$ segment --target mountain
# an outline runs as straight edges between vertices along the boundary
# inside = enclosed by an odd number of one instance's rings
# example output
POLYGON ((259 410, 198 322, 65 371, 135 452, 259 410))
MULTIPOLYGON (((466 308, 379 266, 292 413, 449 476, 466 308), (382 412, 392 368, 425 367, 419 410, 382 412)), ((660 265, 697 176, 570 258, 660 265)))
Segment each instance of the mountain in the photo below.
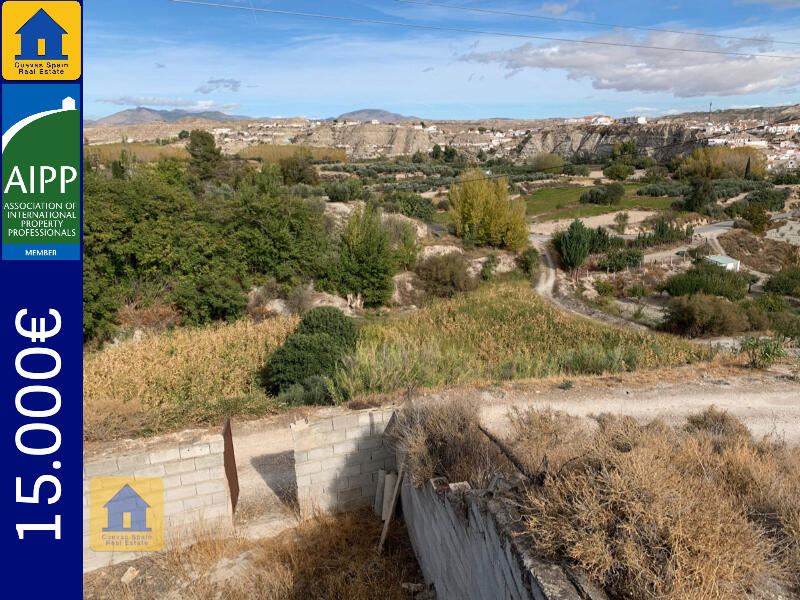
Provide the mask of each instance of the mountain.
POLYGON ((143 107, 138 107, 134 109, 127 109, 93 121, 85 121, 83 125, 90 126, 104 125, 111 126, 144 124, 155 122, 162 122, 171 123, 186 118, 206 119, 211 121, 226 122, 248 119, 251 117, 230 115, 217 111, 204 111, 198 112, 179 109, 167 110, 160 110, 143 107))
POLYGON ((356 111, 345 113, 337 117, 333 117, 327 120, 339 119, 338 120, 354 120, 365 122, 376 120, 382 123, 390 123, 414 121, 421 121, 420 117, 407 116, 378 109, 362 109, 356 111))
MULTIPOLYGON (((714 110, 711 114, 711 118, 714 123, 722 123, 740 120, 762 120, 773 123, 791 121, 800 119, 800 104, 792 105, 765 107, 755 107, 714 110)), ((708 121, 708 111, 700 111, 672 115, 662 118, 669 121, 708 121)))

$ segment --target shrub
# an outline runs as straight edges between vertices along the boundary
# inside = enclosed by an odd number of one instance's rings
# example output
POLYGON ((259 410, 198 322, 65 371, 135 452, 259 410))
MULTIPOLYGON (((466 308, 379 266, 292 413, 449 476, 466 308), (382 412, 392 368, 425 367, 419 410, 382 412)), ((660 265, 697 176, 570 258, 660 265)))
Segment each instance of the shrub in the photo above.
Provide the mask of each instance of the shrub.
POLYGON ((624 234, 626 230, 629 223, 630 217, 629 212, 620 212, 615 215, 614 220, 615 223, 614 228, 620 235, 624 234))
POLYGON ((594 287, 600 296, 606 297, 610 297, 614 295, 616 288, 611 284, 605 281, 599 280, 594 283, 594 287))
POLYGON ((632 175, 635 171, 634 166, 622 163, 614 163, 603 170, 604 175, 608 178, 618 181, 623 181, 632 175))
POLYGON ((357 200, 362 197, 363 187, 361 180, 356 178, 352 178, 342 181, 335 181, 330 183, 325 186, 325 191, 330 202, 349 202, 357 200))
POLYGON ((534 171, 554 173, 557 174, 562 172, 564 163, 563 159, 559 154, 553 153, 542 153, 534 156, 531 162, 531 167, 534 171))
POLYGON ((695 337, 706 335, 727 335, 749 330, 750 326, 748 320, 741 310, 739 306, 724 299, 703 294, 697 294, 688 297, 684 296, 674 298, 669 302, 663 327, 670 332, 695 337))
POLYGON ((765 285, 765 291, 770 293, 791 296, 800 296, 800 266, 787 266, 771 276, 765 285))
POLYGON ((290 336, 283 345, 270 356, 265 367, 262 371, 262 379, 268 391, 273 394, 277 395, 296 384, 302 384, 307 378, 315 375, 322 376, 329 376, 333 374, 344 353, 344 348, 333 338, 326 333, 303 334, 296 333, 290 336))
POLYGON ((524 250, 517 258, 517 262, 521 270, 528 275, 532 275, 538 270, 540 262, 540 253, 536 248, 530 247, 524 250))
POLYGON ((632 298, 640 299, 645 297, 648 295, 648 291, 646 287, 640 284, 634 284, 629 288, 628 292, 628 296, 632 298))
POLYGON ((787 355, 783 342, 779 340, 764 340, 752 337, 747 337, 741 344, 740 351, 748 356, 748 365, 753 368, 762 369, 766 368, 774 364, 778 359, 783 358, 787 355))
POLYGON ((580 198, 580 203, 587 203, 605 205, 610 205, 619 204, 625 193, 625 188, 620 182, 615 182, 610 184, 593 188, 583 193, 580 198))
POLYGON ((658 197, 674 197, 683 196, 689 193, 691 189, 690 187, 680 183, 674 182, 666 182, 662 183, 655 183, 649 184, 637 190, 637 195, 641 196, 658 197))
POLYGON ((691 239, 693 234, 693 229, 690 225, 683 228, 670 222, 666 218, 662 217, 656 221, 653 231, 646 233, 640 233, 632 243, 632 247, 645 248, 662 244, 691 239))
POLYGON ((608 272, 618 272, 628 268, 632 268, 640 266, 643 261, 643 254, 640 250, 633 248, 623 250, 618 250, 610 252, 598 262, 598 269, 608 272))
POLYGON ((699 263, 684 273, 672 276, 663 284, 662 288, 674 297, 700 293, 724 297, 730 300, 740 300, 744 298, 747 292, 749 283, 749 275, 745 272, 738 272, 728 271, 721 267, 705 263, 699 263))
POLYGON ((426 291, 431 295, 437 297, 451 297, 458 292, 473 290, 477 285, 474 279, 467 273, 467 260, 460 254, 454 252, 439 256, 431 256, 417 265, 415 271, 422 281, 426 291))
POLYGON ((490 253, 486 258, 482 266, 481 270, 479 274, 481 280, 486 281, 491 280, 494 274, 494 271, 497 266, 499 261, 496 255, 490 253))
POLYGON ((297 334, 311 335, 321 333, 329 335, 340 347, 347 349, 354 349, 358 334, 358 330, 353 319, 347 316, 340 310, 334 307, 321 306, 311 309, 303 315, 298 327, 297 334))
POLYGON ((793 171, 788 171, 780 173, 773 178, 773 183, 777 185, 795 185, 800 184, 800 170, 795 170, 793 171))
POLYGON ((290 406, 307 405, 323 405, 335 403, 334 396, 331 391, 331 378, 315 375, 306 378, 302 383, 297 383, 290 386, 278 395, 278 400, 290 406))
POLYGON ((384 195, 379 202, 381 206, 387 212, 398 212, 406 216, 428 222, 432 221, 435 210, 433 203, 429 198, 425 198, 418 194, 406 191, 396 191, 384 195))
POLYGON ((315 168, 311 164, 309 156, 298 153, 292 156, 279 159, 280 168, 285 185, 292 185, 300 183, 314 186, 319 183, 319 177, 315 168))

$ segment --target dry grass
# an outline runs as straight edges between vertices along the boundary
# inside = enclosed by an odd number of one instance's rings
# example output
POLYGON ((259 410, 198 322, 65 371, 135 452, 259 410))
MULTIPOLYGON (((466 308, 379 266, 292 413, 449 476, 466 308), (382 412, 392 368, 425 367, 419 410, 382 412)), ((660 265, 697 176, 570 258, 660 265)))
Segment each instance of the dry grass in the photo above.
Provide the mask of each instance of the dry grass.
POLYGON ((467 383, 545 377, 560 374, 602 374, 681 365, 709 359, 710 351, 676 337, 602 325, 580 317, 559 312, 534 293, 526 282, 510 282, 483 287, 448 300, 439 300, 409 316, 383 323, 373 323, 362 328, 355 356, 341 377, 354 395, 389 393, 412 386, 421 388, 467 383))
POLYGON ((733 230, 719 236, 718 240, 728 255, 739 260, 747 267, 763 273, 773 273, 778 271, 786 265, 791 264, 797 248, 788 243, 759 237, 747 231, 741 230, 733 230))
POLYGON ((345 149, 339 148, 308 146, 288 145, 260 144, 247 147, 238 153, 242 158, 255 158, 260 159, 266 162, 276 162, 284 158, 288 158, 299 154, 308 155, 315 160, 326 160, 342 162, 347 162, 347 155, 345 149))
POLYGON ((642 425, 626 417, 602 417, 593 433, 568 418, 556 417, 548 411, 531 411, 514 417, 515 448, 530 450, 529 460, 535 463, 546 460, 550 474, 542 486, 529 489, 526 521, 534 537, 535 549, 543 555, 576 563, 613 594, 632 599, 717 600, 742 597, 773 575, 800 586, 800 452, 771 440, 755 441, 734 417, 712 409, 689 419, 684 431, 674 431, 658 420, 642 425))
POLYGON ((270 355, 297 327, 298 317, 282 317, 255 323, 248 321, 194 328, 179 328, 158 333, 146 333, 140 341, 131 340, 87 354, 84 358, 84 410, 87 439, 102 439, 110 435, 129 434, 139 428, 153 432, 177 426, 185 426, 206 422, 207 418, 235 412, 263 414, 267 404, 275 405, 275 401, 264 397, 256 373, 270 355))
POLYGON ((132 142, 134 143, 114 143, 94 145, 84 149, 84 153, 86 157, 96 157, 99 161, 104 163, 115 160, 119 160, 122 151, 126 150, 136 157, 137 160, 144 162, 153 162, 162 158, 172 157, 184 159, 189 159, 189 154, 184 146, 165 146, 132 142))
POLYGON ((478 428, 478 403, 457 400, 437 403, 426 403, 398 412, 392 432, 404 456, 404 460, 413 484, 419 487, 433 477, 444 477, 453 482, 467 481, 475 488, 486 487, 495 473, 513 471, 511 463, 487 437, 478 428))
POLYGON ((151 555, 133 562, 107 568, 85 575, 85 600, 104 600, 111 597, 126 600, 152 600, 175 597, 185 600, 251 600, 255 598, 264 600, 407 600, 413 597, 400 586, 404 583, 420 583, 422 579, 402 521, 397 519, 393 524, 383 553, 379 555, 375 550, 381 533, 381 522, 367 508, 336 516, 322 516, 299 524, 297 528, 273 538, 255 541, 209 539, 187 548, 151 555), (236 570, 220 569, 221 561, 239 557, 248 552, 249 566, 241 575, 216 584, 210 575, 215 572, 236 570), (122 584, 119 579, 131 564, 142 573, 129 584, 122 584))

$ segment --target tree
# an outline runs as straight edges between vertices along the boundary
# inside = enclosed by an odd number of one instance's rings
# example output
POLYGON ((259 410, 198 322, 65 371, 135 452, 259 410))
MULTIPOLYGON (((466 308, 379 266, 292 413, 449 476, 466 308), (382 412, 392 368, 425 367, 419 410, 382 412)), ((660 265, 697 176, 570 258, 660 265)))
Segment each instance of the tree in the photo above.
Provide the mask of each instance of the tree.
POLYGON ((635 173, 635 168, 632 166, 621 162, 617 162, 605 168, 603 172, 607 178, 619 181, 623 181, 635 173))
POLYGON ((575 219, 567 230, 559 233, 554 237, 554 242, 558 251, 561 256, 564 266, 571 270, 575 269, 582 265, 589 253, 591 242, 591 232, 579 219, 575 219))
POLYGON ((763 235, 766 231, 767 226, 770 222, 770 218, 762 204, 749 204, 739 215, 751 224, 752 232, 758 235, 763 235))
POLYGON ((443 157, 445 162, 454 162, 458 157, 457 151, 453 146, 447 145, 444 150, 443 157))
POLYGON ((431 155, 432 159, 437 160, 439 160, 442 156, 442 149, 440 145, 439 144, 435 144, 432 149, 431 151, 431 155))
POLYGON ((716 203, 717 198, 712 181, 706 177, 697 177, 692 180, 690 193, 684 198, 683 205, 686 211, 696 212, 705 206, 716 203))
POLYGON ((200 130, 193 130, 190 134, 187 149, 191 157, 190 162, 190 169, 195 176, 202 181, 212 178, 222 160, 221 151, 216 147, 213 135, 208 132, 200 130))
POLYGON ((181 130, 178 135, 178 139, 182 140, 187 139, 191 136, 189 132, 185 130, 181 130))
POLYGON ((362 197, 363 188, 361 180, 356 178, 352 178, 344 181, 336 181, 329 183, 326 187, 326 194, 330 202, 348 202, 356 200, 362 197))
POLYGON ((615 223, 615 229, 618 233, 623 234, 627 228, 629 221, 630 217, 628 212, 620 212, 616 214, 614 219, 615 223))
POLYGON ((508 195, 508 185, 505 178, 489 179, 481 170, 472 170, 463 174, 457 183, 451 187, 449 195, 449 212, 456 229, 456 234, 468 242, 481 246, 507 247, 513 250, 521 250, 527 242, 527 229, 525 213, 525 204, 519 200, 509 200, 508 195))
POLYGON ((562 172, 564 163, 563 159, 558 153, 540 153, 533 157, 530 164, 533 170, 539 172, 544 172, 558 174, 562 172))
POLYGON ((319 178, 316 170, 310 162, 310 156, 298 153, 293 156, 280 159, 279 163, 283 177, 284 184, 289 185, 299 184, 316 185, 319 183, 319 178))
POLYGON ((425 157, 421 151, 419 150, 418 150, 413 154, 411 159, 413 163, 417 164, 426 162, 425 161, 425 157))

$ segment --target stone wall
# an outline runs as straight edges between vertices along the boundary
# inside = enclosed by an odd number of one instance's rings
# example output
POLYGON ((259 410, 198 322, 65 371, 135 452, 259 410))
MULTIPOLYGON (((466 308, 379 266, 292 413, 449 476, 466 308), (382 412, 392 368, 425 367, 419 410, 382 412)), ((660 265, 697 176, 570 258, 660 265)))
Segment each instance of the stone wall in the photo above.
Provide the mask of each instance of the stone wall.
POLYGON ((85 459, 83 490, 84 522, 84 571, 134 558, 140 555, 132 552, 96 552, 90 549, 89 514, 89 500, 90 480, 95 477, 157 477, 164 481, 164 538, 167 545, 191 541, 193 530, 230 528, 232 523, 232 510, 225 471, 224 442, 222 435, 195 431, 187 431, 156 439, 138 442, 129 441, 105 450, 85 459))
POLYGON ((353 411, 331 409, 319 413, 310 421, 305 419, 292 424, 298 499, 302 517, 312 516, 315 511, 330 513, 348 511, 360 506, 371 505, 374 501, 378 470, 391 470, 395 468, 394 452, 383 434, 393 414, 393 409, 353 411))
POLYGON ((529 553, 526 544, 526 534, 512 505, 504 501, 504 493, 523 482, 497 476, 488 490, 472 490, 467 483, 448 484, 444 479, 434 479, 420 489, 415 489, 406 479, 401 488, 402 510, 410 538, 426 581, 435 588, 437 600, 485 600, 489 598, 501 598, 509 600, 604 600, 605 596, 586 581, 582 573, 537 558, 529 553))

